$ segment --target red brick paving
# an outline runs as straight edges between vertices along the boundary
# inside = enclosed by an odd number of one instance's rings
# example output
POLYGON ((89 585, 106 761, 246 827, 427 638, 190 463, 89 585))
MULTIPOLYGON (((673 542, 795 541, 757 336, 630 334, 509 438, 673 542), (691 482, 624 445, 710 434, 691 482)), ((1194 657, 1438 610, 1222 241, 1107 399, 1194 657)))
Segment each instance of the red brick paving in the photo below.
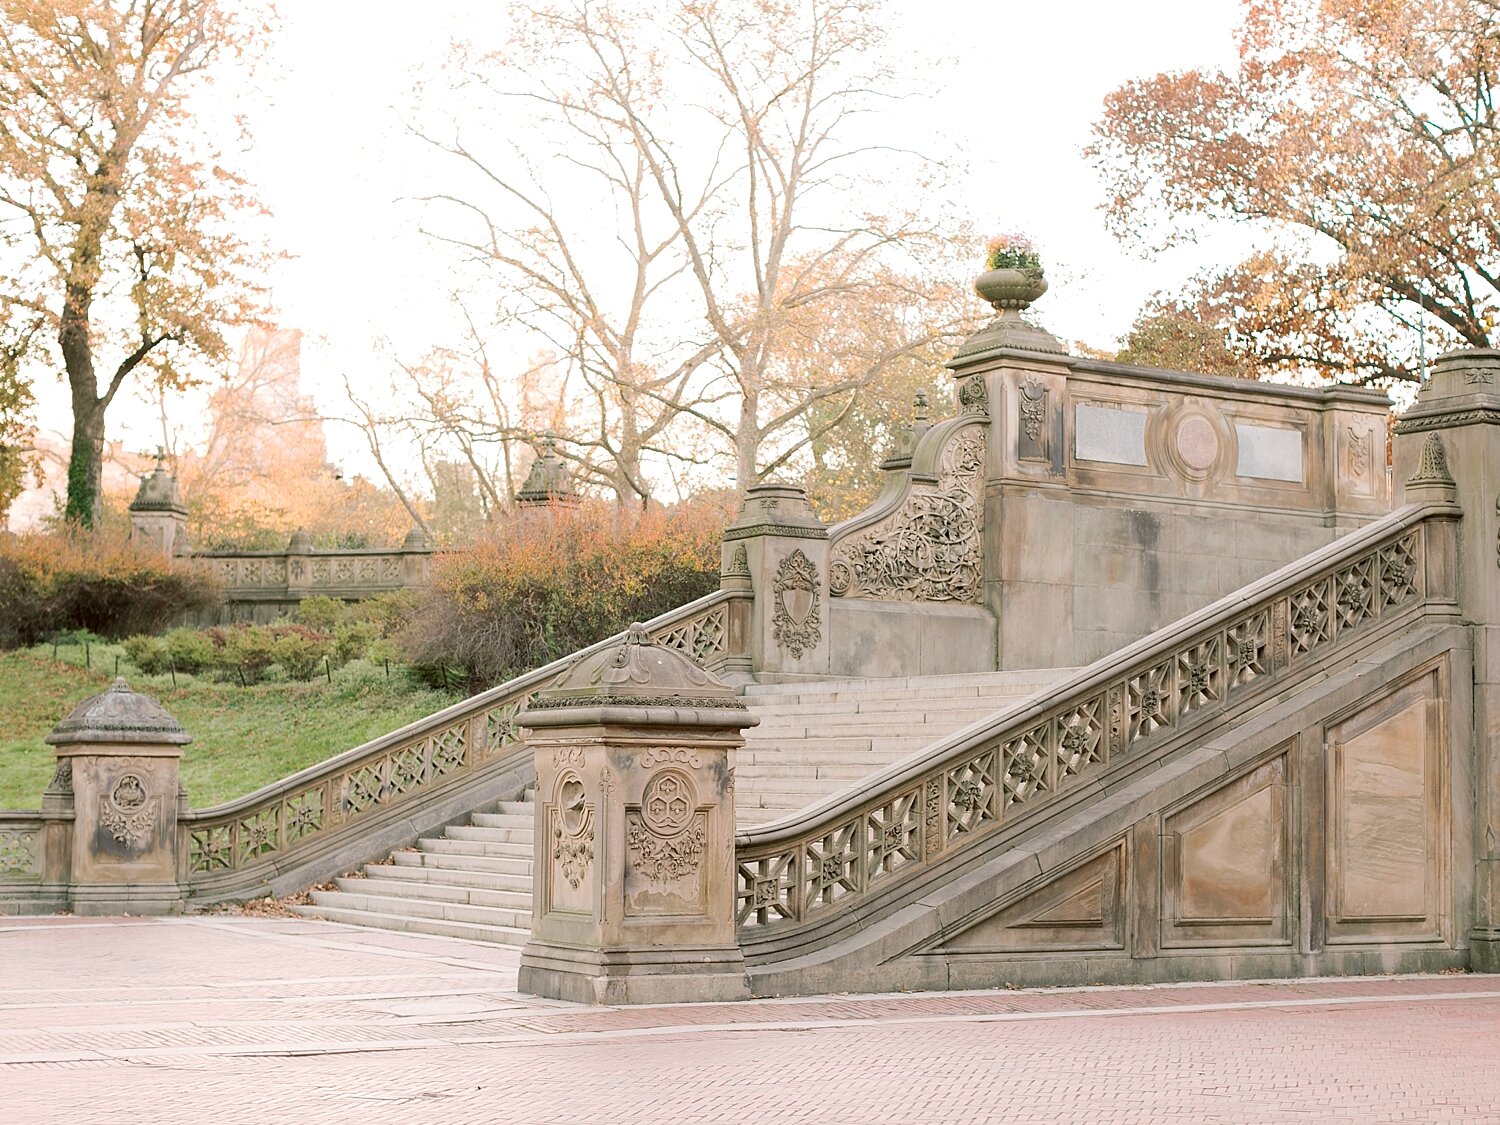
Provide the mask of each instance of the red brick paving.
POLYGON ((162 921, 0 920, 0 1123, 359 1123, 515 1123, 519 1125, 704 1122, 904 1123, 1241 1122, 1493 1122, 1500 1125, 1500 977, 1452 976, 821 998, 596 1010, 537 1000, 515 993, 516 951, 447 939, 391 934, 300 920, 211 917, 162 921))

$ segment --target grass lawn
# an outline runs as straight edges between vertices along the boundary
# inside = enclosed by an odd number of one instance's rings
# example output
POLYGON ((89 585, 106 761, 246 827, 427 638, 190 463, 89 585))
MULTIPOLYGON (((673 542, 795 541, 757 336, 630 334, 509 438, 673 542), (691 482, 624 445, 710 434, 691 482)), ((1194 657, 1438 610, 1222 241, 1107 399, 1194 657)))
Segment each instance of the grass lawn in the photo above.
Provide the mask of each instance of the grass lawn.
POLYGON ((255 685, 247 688, 179 674, 176 687, 169 676, 145 676, 127 661, 117 645, 95 645, 90 651, 92 669, 83 668, 84 650, 65 646, 54 660, 50 646, 0 654, 0 809, 39 808, 42 793, 53 771, 53 750, 42 740, 78 701, 105 689, 114 676, 116 663, 135 689, 156 698, 195 739, 184 751, 181 776, 192 807, 200 808, 231 799, 450 705, 461 696, 416 687, 398 670, 387 680, 382 669, 355 664, 334 673, 332 684, 320 678, 307 683, 255 685))

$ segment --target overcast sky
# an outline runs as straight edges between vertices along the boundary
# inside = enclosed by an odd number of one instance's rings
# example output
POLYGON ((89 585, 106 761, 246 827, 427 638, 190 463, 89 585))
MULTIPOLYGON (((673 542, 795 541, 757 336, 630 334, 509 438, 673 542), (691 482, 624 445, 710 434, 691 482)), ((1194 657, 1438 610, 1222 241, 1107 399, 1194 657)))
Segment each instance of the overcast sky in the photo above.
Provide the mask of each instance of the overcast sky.
MULTIPOLYGON (((1102 228, 1100 184, 1080 155, 1105 95, 1128 78, 1174 69, 1231 64, 1237 0, 1090 0, 890 0, 893 41, 912 62, 912 84, 931 90, 928 97, 894 104, 892 128, 938 126, 967 165, 958 180, 959 209, 982 231, 1023 229, 1035 236, 1046 256, 1052 290, 1034 311, 1057 336, 1111 347, 1151 291, 1171 286, 1204 265, 1239 257, 1243 236, 1228 236, 1146 263, 1121 246, 1102 228)), ((327 341, 303 358, 305 388, 329 404, 337 398, 339 370, 376 377, 371 341, 385 335, 399 348, 419 351, 432 344, 446 289, 442 259, 415 234, 416 206, 398 198, 420 180, 423 152, 405 132, 402 117, 415 67, 440 59, 451 36, 498 33, 496 5, 462 0, 291 0, 282 4, 283 34, 272 47, 277 60, 263 75, 264 102, 247 104, 255 145, 242 164, 274 214, 272 233, 289 258, 277 269, 273 290, 282 323, 327 341)), ((109 434, 143 450, 158 444, 152 412, 138 403, 122 403, 109 434)), ((330 432, 334 456, 349 471, 365 471, 354 435, 330 432)), ((65 398, 48 393, 40 420, 46 430, 65 429, 65 398)))

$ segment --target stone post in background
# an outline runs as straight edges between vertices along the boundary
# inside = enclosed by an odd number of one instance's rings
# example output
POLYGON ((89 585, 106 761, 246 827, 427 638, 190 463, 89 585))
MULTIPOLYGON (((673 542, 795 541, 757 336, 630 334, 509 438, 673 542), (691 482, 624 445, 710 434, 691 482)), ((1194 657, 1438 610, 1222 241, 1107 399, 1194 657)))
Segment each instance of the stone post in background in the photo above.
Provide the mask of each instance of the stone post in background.
POLYGON ((186 529, 188 511, 183 503, 175 476, 166 469, 163 456, 159 455, 154 470, 143 479, 135 498, 128 507, 131 523, 131 539, 160 550, 169 557, 185 555, 191 551, 186 529))
POLYGON ((1500 351, 1485 349, 1450 352, 1434 362, 1431 378, 1395 429, 1395 480, 1405 483, 1404 502, 1454 495, 1464 514, 1457 534, 1457 591, 1462 620, 1471 626, 1474 639, 1475 839, 1475 927, 1471 937, 1471 967, 1479 971, 1500 972, 1500 351))
POLYGON ((744 743, 740 732, 756 722, 732 690, 677 651, 653 644, 642 626, 632 625, 623 642, 580 660, 522 714, 537 773, 532 933, 522 954, 520 990, 545 997, 600 1004, 721 1000, 748 997, 748 985, 735 927, 733 751, 744 743))
POLYGON ((71 910, 81 915, 174 913, 180 911, 186 892, 179 880, 178 819, 186 800, 178 781, 182 746, 192 741, 184 730, 155 700, 133 691, 121 677, 105 692, 83 700, 44 740, 55 747, 58 767, 48 794, 72 792, 71 862, 65 876, 71 910))
POLYGON ((405 537, 401 548, 402 556, 402 586, 407 589, 424 588, 431 584, 431 558, 433 551, 431 540, 420 528, 413 528, 405 537))
POLYGON ((830 668, 828 613, 829 540, 827 527, 813 512, 804 489, 795 485, 768 483, 749 488, 740 515, 724 534, 722 572, 742 580, 747 575, 755 597, 749 629, 750 663, 757 675, 783 679, 827 675, 830 668))

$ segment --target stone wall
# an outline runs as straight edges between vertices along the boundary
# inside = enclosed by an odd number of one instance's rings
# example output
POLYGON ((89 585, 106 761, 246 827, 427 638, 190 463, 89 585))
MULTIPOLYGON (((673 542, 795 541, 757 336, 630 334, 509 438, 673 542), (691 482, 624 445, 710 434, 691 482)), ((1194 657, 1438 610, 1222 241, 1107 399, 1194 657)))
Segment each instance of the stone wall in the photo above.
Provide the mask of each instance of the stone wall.
POLYGON ((998 665, 1005 669, 1087 664, 1390 511, 1390 478, 1385 464, 1387 401, 1381 394, 1347 387, 1297 388, 1142 368, 1106 362, 1011 352, 955 365, 961 393, 980 380, 992 409, 983 487, 983 603, 998 617, 998 665))
POLYGON ((430 581, 431 545, 415 531, 399 549, 314 550, 303 536, 294 536, 286 550, 258 552, 197 552, 191 557, 221 580, 224 591, 224 604, 193 622, 199 625, 224 624, 239 622, 268 623, 295 610, 302 598, 320 595, 342 600, 357 600, 404 589, 424 588, 430 581))

